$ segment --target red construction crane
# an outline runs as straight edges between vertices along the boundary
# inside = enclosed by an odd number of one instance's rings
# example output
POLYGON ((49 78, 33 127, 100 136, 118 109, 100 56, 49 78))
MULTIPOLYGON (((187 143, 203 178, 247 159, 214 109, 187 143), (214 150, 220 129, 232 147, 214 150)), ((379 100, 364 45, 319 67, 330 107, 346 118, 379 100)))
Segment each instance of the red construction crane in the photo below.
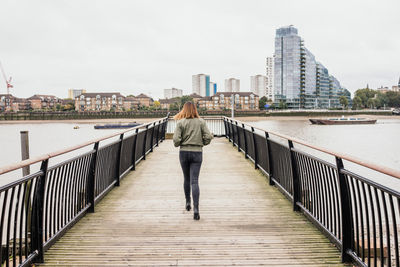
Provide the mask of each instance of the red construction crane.
POLYGON ((2 65, 0 61, 0 66, 4 80, 5 80, 7 88, 7 94, 10 94, 10 88, 13 88, 13 84, 12 86, 11 83, 12 77, 9 77, 8 80, 2 65))

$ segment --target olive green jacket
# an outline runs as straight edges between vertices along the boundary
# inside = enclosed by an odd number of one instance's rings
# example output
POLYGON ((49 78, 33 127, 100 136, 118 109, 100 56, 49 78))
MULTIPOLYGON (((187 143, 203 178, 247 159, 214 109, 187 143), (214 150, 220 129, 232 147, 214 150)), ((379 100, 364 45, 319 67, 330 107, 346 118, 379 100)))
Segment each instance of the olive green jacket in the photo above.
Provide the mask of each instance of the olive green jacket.
POLYGON ((211 140, 213 136, 210 132, 204 120, 200 118, 194 118, 192 119, 182 119, 177 122, 175 130, 173 137, 174 146, 176 147, 180 146, 180 150, 185 151, 202 151, 202 146, 210 144, 211 140))

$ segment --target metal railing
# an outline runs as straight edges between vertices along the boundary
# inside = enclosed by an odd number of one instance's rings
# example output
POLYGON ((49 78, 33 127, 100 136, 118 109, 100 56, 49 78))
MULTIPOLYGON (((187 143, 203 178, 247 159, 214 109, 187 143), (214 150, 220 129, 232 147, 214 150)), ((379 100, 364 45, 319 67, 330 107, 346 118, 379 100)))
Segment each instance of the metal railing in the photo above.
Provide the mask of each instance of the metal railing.
POLYGON ((121 180, 130 170, 134 170, 137 163, 146 158, 146 154, 153 151, 153 148, 165 139, 165 134, 168 121, 168 117, 126 130, 73 147, 36 158, 27 160, 0 169, 0 176, 15 170, 37 163, 42 163, 39 171, 30 175, 23 177, 9 184, 0 187, 0 240, 1 248, 0 252, 1 266, 29 266, 35 262, 43 262, 43 255, 45 251, 82 217, 88 212, 94 212, 96 203, 103 197, 115 186, 119 186, 121 180), (49 166, 49 159, 86 147, 94 145, 92 150, 52 166, 49 166), (118 140, 100 147, 100 142, 107 141, 116 136, 120 136, 118 140))
MULTIPOLYGON (((205 120, 206 124, 210 131, 210 132, 214 134, 214 136, 225 136, 225 129, 223 121, 221 116, 209 116, 205 117, 200 117, 205 120)), ((167 132, 168 134, 172 134, 174 131, 176 126, 176 122, 174 119, 170 118, 168 123, 167 132)))
POLYGON ((270 185, 275 185, 293 204, 294 211, 301 211, 340 249, 343 262, 352 262, 360 266, 399 266, 400 208, 400 192, 387 187, 372 180, 350 171, 344 167, 343 160, 349 161, 370 170, 396 178, 400 178, 400 171, 382 167, 343 154, 330 151, 281 134, 270 132, 224 117, 223 119, 226 136, 233 145, 238 147, 238 151, 244 152, 245 156, 254 162, 255 168, 259 169, 269 176, 270 185), (294 147, 294 143, 334 157, 335 165, 294 147), (271 135, 284 139, 284 143, 272 139, 271 135))

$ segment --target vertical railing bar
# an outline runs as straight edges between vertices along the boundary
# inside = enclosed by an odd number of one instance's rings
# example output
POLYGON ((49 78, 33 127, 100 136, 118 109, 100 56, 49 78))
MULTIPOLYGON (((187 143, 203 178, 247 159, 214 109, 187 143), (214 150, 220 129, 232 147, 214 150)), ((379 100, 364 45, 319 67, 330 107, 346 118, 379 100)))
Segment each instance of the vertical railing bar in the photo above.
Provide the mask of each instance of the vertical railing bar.
POLYGON ((82 192, 81 197, 83 205, 82 206, 83 208, 87 207, 88 203, 89 203, 88 200, 87 196, 88 194, 88 186, 87 188, 88 182, 88 178, 90 170, 90 166, 92 155, 86 155, 84 158, 83 165, 82 184, 82 192))
POLYGON ((245 159, 249 158, 248 157, 248 146, 247 142, 246 133, 245 125, 242 123, 243 134, 244 144, 244 151, 245 159))
POLYGON ((33 224, 32 231, 32 250, 38 250, 38 256, 33 261, 40 263, 44 262, 44 253, 43 244, 44 246, 43 237, 43 214, 44 194, 47 174, 48 162, 48 158, 42 162, 40 169, 42 173, 38 178, 36 183, 34 197, 32 213, 33 214, 32 219, 33 224))
POLYGON ((96 174, 97 158, 99 146, 99 142, 94 143, 94 151, 91 157, 91 159, 89 171, 87 181, 87 200, 90 205, 89 209, 88 210, 89 213, 94 213, 95 211, 95 188, 96 174))
POLYGON ((370 233, 370 224, 369 211, 367 197, 365 189, 365 184, 362 183, 361 186, 363 194, 364 205, 365 207, 366 220, 367 232, 367 236, 368 256, 367 263, 369 267, 370 265, 371 256, 371 252, 370 233))
POLYGON ((160 125, 161 121, 159 121, 157 126, 156 137, 156 147, 160 146, 159 145, 159 133, 160 125))
POLYGON ((299 166, 300 184, 301 188, 300 201, 305 208, 309 210, 307 196, 306 192, 309 192, 307 184, 307 179, 304 174, 305 173, 303 168, 304 166, 302 159, 303 156, 301 154, 297 153, 295 153, 295 160, 300 163, 297 165, 299 166))
POLYGON ((315 181, 313 178, 310 165, 310 161, 308 157, 307 156, 303 156, 304 166, 307 177, 309 193, 310 208, 309 208, 311 213, 312 213, 315 218, 318 218, 317 213, 317 207, 316 192, 315 181))
MULTIPOLYGON (((399 251, 398 237, 397 226, 396 215, 393 202, 393 196, 391 195, 389 195, 389 201, 391 210, 392 218, 394 242, 394 246, 395 256, 396 267, 400 266, 399 251)), ((388 249, 390 249, 389 247, 388 249)))
POLYGON ((358 219, 360 212, 359 213, 359 208, 354 182, 354 178, 350 177, 349 176, 350 183, 351 181, 353 195, 354 203, 354 212, 353 216, 355 219, 355 228, 356 234, 355 232, 356 237, 354 241, 356 242, 357 246, 355 247, 357 255, 361 255, 359 254, 360 250, 360 246, 359 225, 359 219, 358 219))
POLYGON ((73 161, 71 165, 71 170, 69 180, 71 180, 70 185, 69 196, 68 205, 69 209, 68 214, 68 220, 70 221, 74 216, 74 193, 76 181, 76 161, 73 161))
MULTIPOLYGON (((383 267, 384 265, 384 256, 383 243, 383 239, 382 222, 381 209, 380 204, 378 192, 376 187, 374 187, 374 193, 375 199, 377 206, 378 217, 379 233, 380 252, 380 258, 381 266, 383 267)), ((375 256, 376 258, 376 253, 375 256)))
POLYGON ((69 194, 71 187, 71 181, 70 177, 72 166, 71 168, 72 164, 70 162, 67 166, 66 176, 65 177, 67 185, 64 194, 65 198, 64 205, 64 211, 65 209, 64 216, 64 221, 65 225, 69 220, 68 218, 69 212, 69 204, 68 206, 69 200, 69 194))
POLYGON ((322 166, 326 181, 328 194, 329 202, 329 209, 330 213, 329 214, 329 228, 332 233, 334 233, 334 211, 335 213, 334 208, 335 207, 334 202, 333 187, 331 182, 331 178, 329 174, 329 167, 328 167, 325 165, 322 166))
MULTIPOLYGON (((15 209, 14 214, 13 239, 14 240, 13 245, 13 266, 17 266, 16 263, 16 257, 17 259, 16 251, 17 235, 18 221, 19 221, 21 221, 21 217, 20 220, 18 220, 18 213, 20 204, 20 196, 22 185, 23 184, 19 184, 18 186, 18 190, 17 195, 15 209)), ((2 243, 0 238, 0 247, 2 243)), ((20 249, 18 250, 21 250, 21 246, 20 249)), ((1 257, 0 259, 1 261, 1 257)))
POLYGON ((136 149, 138 134, 139 129, 136 129, 135 131, 133 144, 132 151, 132 166, 131 170, 135 170, 136 162, 136 149))
MULTIPOLYGON (((335 173, 333 169, 332 168, 328 168, 330 174, 334 199, 335 203, 334 208, 334 228, 335 236, 339 238, 340 238, 340 229, 339 231, 340 225, 339 227, 340 222, 339 215, 340 213, 339 200, 340 202, 337 187, 337 181, 335 173)), ((354 191, 354 185, 353 187, 353 193, 354 191)))
POLYGON ((313 178, 315 193, 315 199, 316 217, 318 220, 322 220, 322 215, 321 198, 321 194, 319 180, 315 171, 315 169, 314 160, 313 160, 309 158, 308 159, 310 170, 310 172, 313 178))
POLYGON ((59 231, 60 230, 62 226, 62 221, 61 223, 62 217, 62 211, 63 213, 62 206, 63 198, 64 194, 63 189, 65 185, 65 181, 66 179, 64 177, 65 166, 64 164, 61 168, 60 173, 61 178, 59 194, 58 203, 58 227, 57 231, 59 231))
POLYGON ((147 137, 148 125, 146 125, 144 132, 145 132, 144 136, 143 149, 143 158, 141 159, 146 160, 146 145, 147 139, 146 141, 147 137))
MULTIPOLYGON (((6 209, 6 205, 8 198, 8 190, 9 192, 8 188, 4 193, 3 195, 4 195, 2 211, 0 223, 0 243, 2 247, 3 234, 4 224, 5 213, 6 209)), ((3 249, 0 249, 0 260, 4 259, 3 258, 3 254, 2 256, 3 249)), ((7 260, 8 262, 8 255, 7 256, 6 254, 7 260)), ((8 251, 7 250, 7 255, 8 253, 8 251)), ((0 196, 1 198, 1 194, 0 196)))
POLYGON ((254 127, 251 127, 253 143, 254 151, 254 159, 255 169, 258 169, 258 151, 256 143, 256 138, 255 134, 254 127))
POLYGON ((328 201, 330 198, 328 191, 328 185, 326 179, 325 174, 323 170, 323 164, 318 162, 318 167, 320 171, 321 175, 321 181, 323 185, 323 194, 325 195, 324 200, 324 214, 325 224, 328 229, 329 227, 328 228, 329 223, 329 218, 330 202, 328 201), (326 197, 327 196, 329 197, 326 197))
MULTIPOLYGON (((70 164, 63 165, 65 173, 63 174, 64 184, 62 192, 63 201, 61 203, 61 210, 63 211, 61 215, 61 227, 63 227, 68 222, 66 218, 67 210, 67 204, 68 194, 67 194, 69 187, 69 181, 68 176, 69 174, 70 164)), ((46 243, 46 238, 45 241, 46 243)))
MULTIPOLYGON (((28 181, 27 181, 23 183, 24 187, 23 192, 21 203, 21 207, 20 214, 21 221, 19 229, 19 234, 20 238, 19 243, 20 250, 19 251, 19 262, 21 265, 22 261, 22 252, 23 254, 22 245, 22 238, 24 234, 23 231, 24 221, 26 225, 26 220, 24 216, 24 207, 25 199, 27 188, 28 181)), ((27 241, 25 238, 25 247, 27 247, 27 241)), ((0 234, 0 241, 1 239, 2 238, 0 234)), ((0 258, 1 260, 1 256, 0 254, 0 258)), ((1 193, 0 196, 1 198, 1 193)), ((1 228, 0 230, 1 232, 1 228)), ((22 184, 21 185, 22 187, 22 184)))
POLYGON ((80 211, 79 205, 80 203, 80 192, 82 180, 82 167, 81 169, 83 159, 81 157, 79 160, 78 158, 76 169, 77 169, 76 178, 75 197, 74 196, 75 202, 75 208, 74 219, 76 216, 80 211))
POLYGON ((11 226, 12 206, 14 202, 15 187, 12 187, 11 191, 11 195, 8 207, 9 207, 8 212, 7 224, 6 239, 6 247, 7 255, 6 266, 8 267, 9 265, 9 246, 11 227, 11 226))
POLYGON ((351 241, 351 233, 353 230, 351 227, 351 215, 350 202, 349 191, 346 178, 342 171, 344 168, 342 159, 338 157, 335 157, 336 161, 336 165, 339 184, 340 189, 341 205, 341 212, 342 212, 341 216, 342 222, 341 220, 342 230, 342 248, 341 252, 342 262, 350 262, 351 258, 346 251, 351 250, 352 239, 351 241))
MULTIPOLYGON (((237 139, 237 133, 236 131, 236 136, 235 135, 234 125, 232 120, 231 119, 232 134, 232 144, 234 148, 235 144, 235 140, 234 142, 235 138, 235 136, 237 139)), ((236 130, 236 127, 235 128, 236 130)))
POLYGON ((27 202, 25 208, 25 238, 26 242, 25 249, 25 257, 26 259, 29 255, 28 254, 28 227, 30 231, 31 230, 28 218, 32 214, 30 208, 29 210, 31 200, 31 196, 32 188, 34 185, 33 183, 38 179, 34 178, 26 183, 28 192, 25 192, 25 193, 27 197, 27 202))
POLYGON ((360 187, 360 181, 356 180, 357 188, 358 200, 360 211, 360 216, 361 228, 360 226, 361 232, 361 249, 362 261, 364 261, 365 257, 365 245, 364 226, 364 213, 363 209, 361 192, 360 187))
POLYGON ((60 182, 60 177, 59 172, 60 174, 60 168, 57 168, 55 173, 57 174, 55 187, 54 192, 54 199, 53 197, 54 205, 54 210, 53 208, 54 215, 52 216, 53 220, 53 225, 54 235, 57 231, 57 203, 56 199, 58 199, 58 190, 60 182))
POLYGON ((387 207, 387 199, 386 199, 384 191, 381 191, 382 202, 384 209, 385 222, 386 238, 387 254, 388 252, 387 259, 390 264, 391 260, 391 251, 390 246, 391 248, 390 233, 390 229, 388 212, 387 207))
POLYGON ((52 175, 52 184, 50 200, 50 206, 49 219, 50 223, 49 228, 50 232, 49 236, 51 237, 53 234, 54 227, 53 218, 53 208, 54 202, 55 196, 54 198, 55 193, 54 193, 56 185, 55 186, 56 182, 57 176, 56 174, 58 170, 59 169, 55 169, 51 171, 52 175))
POLYGON ((268 169, 269 179, 269 185, 274 185, 274 182, 272 180, 273 174, 274 176, 273 171, 272 155, 271 146, 269 140, 269 136, 268 132, 265 132, 266 143, 267 147, 267 151, 269 170, 268 169))
POLYGON ((155 127, 155 123, 154 121, 153 126, 151 131, 150 144, 150 152, 153 152, 153 143, 154 131, 155 127))
POLYGON ((321 203, 321 220, 322 224, 326 226, 326 209, 327 211, 326 202, 326 196, 325 185, 323 177, 320 166, 322 165, 317 161, 315 161, 313 160, 317 177, 320 187, 321 203))
POLYGON ((116 166, 116 170, 115 177, 116 181, 115 186, 120 186, 120 177, 121 171, 120 173, 121 165, 121 155, 122 151, 123 141, 124 134, 122 133, 120 136, 118 149, 117 151, 116 166))
POLYGON ((373 236, 374 254, 374 266, 377 266, 377 258, 376 241, 376 233, 375 216, 375 212, 373 200, 372 198, 371 187, 370 185, 367 185, 368 192, 370 204, 371 210, 373 231, 373 236))
POLYGON ((238 151, 239 152, 240 152, 240 148, 241 144, 240 139, 240 132, 239 127, 237 122, 235 122, 236 124, 237 139, 238 151))
POLYGON ((300 202, 300 185, 297 167, 297 164, 294 155, 293 146, 293 142, 290 140, 288 140, 289 151, 290 153, 290 158, 292 174, 292 178, 293 198, 293 211, 300 211, 300 207, 297 204, 297 202, 300 202))

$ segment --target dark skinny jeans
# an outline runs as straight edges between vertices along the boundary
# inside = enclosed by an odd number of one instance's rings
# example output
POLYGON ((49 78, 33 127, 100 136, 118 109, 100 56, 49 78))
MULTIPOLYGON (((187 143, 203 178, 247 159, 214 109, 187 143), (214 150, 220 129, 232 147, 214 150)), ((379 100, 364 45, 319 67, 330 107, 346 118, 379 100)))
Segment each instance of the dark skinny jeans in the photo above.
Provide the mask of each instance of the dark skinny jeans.
POLYGON ((202 162, 202 152, 186 151, 180 151, 179 156, 180 162, 184 176, 184 190, 186 201, 190 203, 190 192, 192 188, 193 203, 194 207, 194 212, 198 212, 199 201, 199 197, 200 193, 198 182, 199 175, 202 162))

